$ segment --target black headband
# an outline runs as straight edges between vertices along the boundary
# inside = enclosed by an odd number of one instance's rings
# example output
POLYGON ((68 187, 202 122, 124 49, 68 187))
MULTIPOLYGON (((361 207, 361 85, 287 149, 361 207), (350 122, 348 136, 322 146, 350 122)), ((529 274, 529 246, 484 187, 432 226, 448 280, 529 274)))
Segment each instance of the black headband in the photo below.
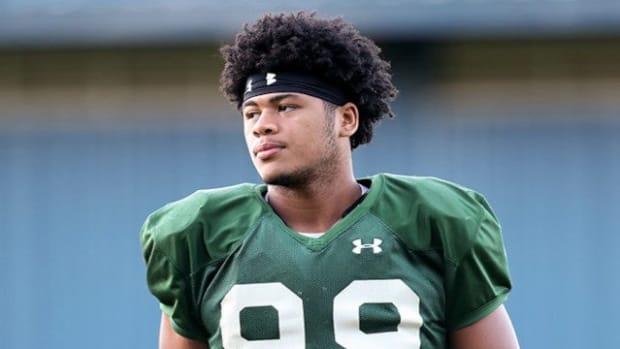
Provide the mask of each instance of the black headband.
POLYGON ((243 97, 244 102, 253 97, 264 94, 278 92, 292 92, 301 93, 316 97, 339 106, 344 105, 348 100, 344 92, 335 85, 309 75, 293 73, 269 73, 256 74, 252 75, 247 79, 245 91, 243 97))

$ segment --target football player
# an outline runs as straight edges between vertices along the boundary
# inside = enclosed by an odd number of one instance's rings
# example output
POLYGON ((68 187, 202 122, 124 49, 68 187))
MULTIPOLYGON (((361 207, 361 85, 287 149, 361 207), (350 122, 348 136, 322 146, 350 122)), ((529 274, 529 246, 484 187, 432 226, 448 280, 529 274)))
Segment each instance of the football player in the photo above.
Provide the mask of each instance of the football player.
POLYGON ((311 13, 269 14, 241 30, 233 44, 222 48, 225 65, 221 79, 223 93, 240 109, 249 156, 264 183, 200 190, 151 214, 143 226, 141 238, 147 269, 148 286, 161 305, 160 349, 212 348, 329 348, 518 349, 516 336, 503 303, 512 287, 500 227, 492 210, 481 195, 466 188, 440 179, 384 174, 357 179, 353 173, 352 150, 372 139, 374 123, 392 114, 389 104, 398 93, 391 81, 390 65, 380 57, 380 48, 342 19, 323 19, 311 13))

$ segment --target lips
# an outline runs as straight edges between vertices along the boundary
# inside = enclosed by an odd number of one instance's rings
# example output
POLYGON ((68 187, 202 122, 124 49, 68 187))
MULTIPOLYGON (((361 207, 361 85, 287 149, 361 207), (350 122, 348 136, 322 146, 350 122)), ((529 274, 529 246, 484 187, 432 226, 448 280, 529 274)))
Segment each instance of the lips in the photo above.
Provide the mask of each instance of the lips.
POLYGON ((253 148, 253 153, 258 159, 265 160, 275 155, 285 148, 283 144, 276 142, 263 142, 253 148))

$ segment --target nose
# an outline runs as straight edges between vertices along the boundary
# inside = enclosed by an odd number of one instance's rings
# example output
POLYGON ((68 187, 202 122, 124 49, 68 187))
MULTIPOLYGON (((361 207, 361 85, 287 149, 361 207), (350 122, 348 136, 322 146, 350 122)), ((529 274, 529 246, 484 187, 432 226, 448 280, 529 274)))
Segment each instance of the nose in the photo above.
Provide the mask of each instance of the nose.
POLYGON ((277 113, 269 109, 271 108, 265 108, 262 112, 257 121, 253 124, 252 131, 253 135, 257 137, 277 133, 279 129, 277 122, 277 113))

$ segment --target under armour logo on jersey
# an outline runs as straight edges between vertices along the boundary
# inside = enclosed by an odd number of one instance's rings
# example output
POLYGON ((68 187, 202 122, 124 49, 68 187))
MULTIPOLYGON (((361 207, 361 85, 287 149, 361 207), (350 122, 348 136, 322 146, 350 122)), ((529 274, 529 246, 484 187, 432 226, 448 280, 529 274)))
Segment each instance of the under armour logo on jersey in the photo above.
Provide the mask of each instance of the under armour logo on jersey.
POLYGON ((355 247, 351 251, 356 254, 361 254, 362 249, 372 249, 373 254, 378 254, 382 252, 383 251, 381 247, 379 246, 384 242, 380 239, 376 238, 374 238, 372 243, 362 243, 362 240, 360 239, 353 240, 352 242, 355 247))
POLYGON ((266 76, 266 85, 268 85, 268 86, 273 84, 277 81, 275 77, 276 77, 276 74, 274 73, 267 73, 266 76))

